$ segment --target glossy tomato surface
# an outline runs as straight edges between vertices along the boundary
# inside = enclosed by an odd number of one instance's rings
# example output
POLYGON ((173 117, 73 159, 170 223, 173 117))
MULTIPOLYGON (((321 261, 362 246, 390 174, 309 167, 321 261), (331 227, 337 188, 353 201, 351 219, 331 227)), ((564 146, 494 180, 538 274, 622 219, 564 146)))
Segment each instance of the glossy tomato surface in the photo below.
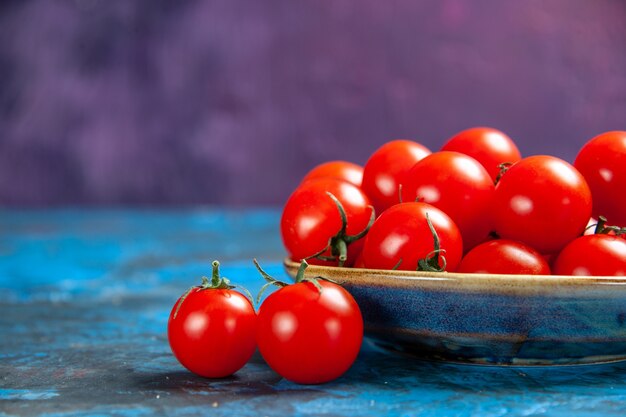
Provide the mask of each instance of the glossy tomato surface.
POLYGON ((512 166, 502 177, 496 187, 491 212, 496 233, 502 238, 520 241, 545 254, 556 252, 563 248, 566 244, 582 234, 591 214, 591 193, 587 184, 582 176, 573 166, 558 158, 550 156, 539 155, 525 158, 512 166))
POLYGON ((219 378, 229 376, 245 365, 255 351, 256 314, 250 301, 239 292, 228 289, 202 289, 195 287, 186 296, 179 299, 172 310, 168 323, 168 340, 173 353, 180 363, 192 372, 201 376, 211 378, 219 378))
POLYGON ((511 274, 546 275, 550 275, 551 271, 547 261, 539 252, 528 246, 520 242, 502 239, 485 242, 479 245, 474 248, 466 254, 457 268, 457 272, 468 273, 511 274))
POLYGON ((574 240, 563 249, 558 256, 554 264, 553 273, 557 275, 625 276, 626 274, 626 240, 614 235, 597 234, 593 235, 585 235, 574 240))
POLYGON ((463 244, 466 251, 487 239, 492 229, 491 219, 489 212, 495 188, 494 183, 485 169, 480 163, 471 157, 458 152, 441 151, 433 153, 427 156, 414 165, 407 173, 402 184, 402 198, 404 202, 418 201, 430 204, 444 211, 454 222, 458 227, 463 238, 463 244))
POLYGON ((603 216, 607 218, 609 223, 621 226, 626 226, 626 180, 626 131, 613 131, 604 133, 595 137, 582 147, 575 160, 574 165, 583 175, 590 187, 593 198, 593 216, 603 216))
POLYGON ((316 178, 324 178, 328 177, 343 180, 352 184, 360 187, 362 183, 363 173, 363 167, 353 163, 345 161, 332 161, 323 163, 315 167, 305 175, 302 182, 316 178))
POLYGON ((460 132, 448 140, 441 149, 443 151, 456 151, 471 156, 484 166, 494 183, 500 171, 499 165, 503 163, 515 163, 521 159, 520 151, 512 139, 504 133, 496 129, 485 127, 475 127, 460 132))
MULTIPOLYGON (((463 252, 463 242, 458 228, 448 215, 434 206, 424 203, 410 202, 395 205, 385 211, 374 223, 365 239, 362 255, 363 266, 367 268, 380 269, 392 269, 396 267, 401 270, 417 270, 419 260, 429 257, 435 248, 433 236, 426 219, 427 214, 440 240, 441 255, 445 257, 447 271, 455 271, 463 252)), ((439 266, 444 267, 443 259, 439 259, 439 266)))
POLYGON ((299 186, 289 198, 284 208, 281 219, 281 233, 284 244, 291 258, 296 261, 308 258, 322 251, 328 247, 330 239, 337 235, 342 227, 342 220, 337 205, 327 193, 332 193, 340 202, 346 214, 347 220, 346 235, 356 235, 367 228, 373 210, 367 197, 360 188, 350 183, 332 178, 318 178, 307 181, 299 186))
POLYGON ((362 188, 371 200, 378 216, 387 208, 400 202, 399 191, 399 185, 406 172, 420 160, 431 153, 429 149, 419 143, 408 140, 394 140, 383 145, 372 154, 364 167, 362 188))
POLYGON ((321 291, 312 283, 306 281, 286 286, 268 296, 259 309, 258 318, 257 340, 260 353, 271 368, 288 380, 302 384, 317 384, 334 380, 347 371, 356 358, 361 346, 363 337, 363 321, 358 305, 350 294, 339 285, 323 280, 317 280, 321 287, 321 291))

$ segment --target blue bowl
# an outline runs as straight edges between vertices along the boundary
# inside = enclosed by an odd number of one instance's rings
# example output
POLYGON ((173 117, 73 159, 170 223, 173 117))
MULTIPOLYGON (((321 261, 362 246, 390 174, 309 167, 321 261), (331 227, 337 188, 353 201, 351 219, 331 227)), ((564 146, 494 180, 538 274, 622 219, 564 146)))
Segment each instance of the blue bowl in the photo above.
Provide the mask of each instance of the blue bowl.
MULTIPOLYGON (((383 347, 429 359, 488 365, 516 365, 520 366, 588 364, 626 360, 626 277, 548 276, 441 273, 362 269, 316 266, 312 265, 305 272, 306 276, 319 276, 340 282, 350 291, 360 306, 364 319, 366 336, 383 347)), ((299 264, 287 259, 283 265, 290 276, 294 277, 299 264)))

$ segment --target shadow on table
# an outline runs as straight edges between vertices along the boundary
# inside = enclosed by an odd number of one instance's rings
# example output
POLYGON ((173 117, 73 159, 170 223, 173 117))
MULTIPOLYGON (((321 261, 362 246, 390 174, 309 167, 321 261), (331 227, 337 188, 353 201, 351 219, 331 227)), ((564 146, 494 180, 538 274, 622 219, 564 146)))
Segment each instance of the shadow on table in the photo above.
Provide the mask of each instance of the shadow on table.
POLYGON ((451 390, 470 393, 490 392, 499 393, 557 388, 562 391, 575 391, 581 388, 603 389, 623 384, 623 376, 626 372, 626 362, 592 365, 540 367, 507 367, 455 364, 421 360, 408 356, 386 351, 367 345, 349 372, 335 382, 314 386, 301 386, 282 379, 268 367, 258 353, 242 370, 230 377, 219 379, 209 379, 196 376, 184 370, 166 373, 136 375, 131 382, 137 388, 146 390, 176 392, 195 395, 208 395, 215 392, 225 396, 230 394, 267 395, 287 391, 296 392, 321 390, 325 391, 388 390, 410 390, 416 387, 433 390, 451 390))
POLYGON ((433 389, 448 389, 452 387, 458 391, 477 392, 486 391, 535 390, 542 388, 575 389, 579 387, 595 387, 599 389, 622 385, 626 371, 626 362, 619 362, 591 365, 549 366, 522 367, 510 366, 493 366, 461 364, 421 360, 410 356, 383 350, 369 345, 362 353, 357 363, 346 378, 352 381, 366 381, 367 385, 376 386, 398 386, 405 387, 413 385, 428 386, 433 389))

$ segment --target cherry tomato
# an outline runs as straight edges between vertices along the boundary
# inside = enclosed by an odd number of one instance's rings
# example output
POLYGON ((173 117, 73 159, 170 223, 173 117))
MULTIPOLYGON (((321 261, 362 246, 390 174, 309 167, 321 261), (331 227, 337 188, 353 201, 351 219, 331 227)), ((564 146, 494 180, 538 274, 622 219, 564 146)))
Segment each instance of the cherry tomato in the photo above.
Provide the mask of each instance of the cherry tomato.
POLYGON ((572 166, 563 160, 550 156, 537 155, 525 158, 510 167, 497 184, 491 211, 496 233, 502 238, 520 241, 543 253, 557 252, 569 242, 582 234, 591 214, 591 194, 589 188, 581 174, 572 166))
POLYGON ((461 258, 463 250, 462 239, 458 228, 448 215, 434 206, 425 203, 415 202, 399 203, 389 208, 375 221, 366 237, 362 254, 364 268, 414 270, 418 269, 418 262, 423 259, 432 258, 436 249, 433 234, 428 224, 427 215, 435 230, 438 238, 441 252, 437 262, 440 268, 444 268, 449 271, 454 271, 461 258))
POLYGON ((591 190, 593 198, 593 216, 605 216, 611 224, 626 225, 626 174, 626 131, 614 131, 604 133, 593 138, 582 147, 575 160, 574 165, 585 178, 591 190))
POLYGON ((403 177, 408 170, 420 160, 431 153, 429 149, 418 143, 408 140, 394 140, 383 145, 372 154, 364 167, 362 188, 371 200, 378 216, 387 208, 400 202, 399 195, 399 186, 403 177))
POLYGON ((332 161, 323 163, 315 167, 310 171, 306 175, 301 182, 304 182, 311 179, 328 177, 343 180, 357 186, 361 186, 363 175, 363 167, 353 163, 345 161, 332 161))
MULTIPOLYGON (((363 340, 363 319, 356 301, 344 288, 337 284, 321 279, 313 281, 302 277, 307 263, 303 263, 293 285, 278 283, 283 287, 267 297, 259 309, 258 318, 257 341, 260 353, 271 368, 288 380, 302 384, 318 384, 333 380, 345 373, 356 359, 363 340)), ((277 282, 262 271, 257 263, 258 268, 270 283, 277 282)))
POLYGON ((353 265, 353 268, 365 268, 365 264, 363 258, 362 251, 357 257, 353 265))
POLYGON ((465 255, 456 272, 471 273, 506 274, 517 274, 550 275, 550 268, 548 263, 541 254, 532 248, 520 242, 502 239, 485 242, 479 245, 474 248, 465 255))
POLYGON ((559 275, 622 276, 626 275, 626 240, 614 235, 600 234, 586 235, 574 240, 565 247, 559 254, 554 264, 553 273, 559 275))
POLYGON ((332 178, 318 178, 307 181, 299 186, 289 198, 284 208, 281 219, 281 233, 284 244, 291 258, 297 261, 309 258, 323 252, 323 256, 336 258, 334 265, 343 264, 346 260, 353 263, 353 259, 347 259, 350 254, 346 246, 350 246, 362 233, 367 231, 373 216, 373 210, 367 197, 360 188, 346 182, 332 178), (328 193, 335 197, 346 214, 345 230, 338 205, 328 193), (346 258, 342 262, 339 258, 346 258))
POLYGON ((471 157, 457 152, 441 151, 427 156, 414 165, 407 173, 402 184, 402 200, 408 202, 418 200, 432 205, 444 211, 454 222, 458 227, 463 238, 463 244, 466 251, 487 239, 492 229, 491 219, 489 215, 489 209, 494 192, 494 184, 484 167, 471 157))
POLYGON ((471 156, 484 166, 494 183, 500 172, 499 165, 503 163, 515 163, 521 159, 521 155, 519 150, 511 138, 501 131, 487 127, 475 127, 459 132, 449 140, 441 149, 441 151, 456 151, 471 156))
POLYGON ((221 378, 231 375, 245 365, 255 351, 256 315, 250 300, 239 292, 233 290, 227 279, 219 277, 219 264, 216 260, 213 264, 213 278, 210 283, 205 277, 202 285, 192 288, 178 299, 171 312, 168 323, 168 340, 173 353, 180 363, 190 371, 201 376, 211 378, 221 378))

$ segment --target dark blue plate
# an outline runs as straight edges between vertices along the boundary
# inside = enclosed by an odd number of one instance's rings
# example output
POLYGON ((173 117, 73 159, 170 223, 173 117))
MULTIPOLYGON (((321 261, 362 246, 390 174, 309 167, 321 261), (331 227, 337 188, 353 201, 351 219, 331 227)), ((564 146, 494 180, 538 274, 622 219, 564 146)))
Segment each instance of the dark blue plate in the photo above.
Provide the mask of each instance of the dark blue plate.
MULTIPOLYGON (((383 347, 429 359, 489 365, 562 365, 585 364, 626 360, 626 277, 541 276, 438 273, 327 267, 310 265, 306 272, 306 276, 319 276, 335 280, 343 284, 357 300, 364 318, 366 335, 383 347)), ((284 265, 289 275, 294 276, 299 264, 286 259, 284 265)))

